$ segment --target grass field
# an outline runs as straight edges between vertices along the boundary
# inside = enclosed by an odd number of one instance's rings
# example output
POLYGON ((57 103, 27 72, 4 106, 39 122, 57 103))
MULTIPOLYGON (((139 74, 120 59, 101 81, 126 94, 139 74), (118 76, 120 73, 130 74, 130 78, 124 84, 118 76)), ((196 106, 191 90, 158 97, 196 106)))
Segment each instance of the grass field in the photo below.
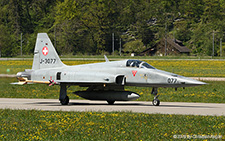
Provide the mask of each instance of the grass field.
MULTIPOLYGON (((159 88, 159 92, 160 96, 159 98, 161 101, 180 102, 197 102, 218 103, 225 103, 225 83, 223 82, 206 82, 209 84, 204 86, 196 87, 192 87, 184 89, 181 88, 176 91, 174 89, 170 88, 159 88)), ((15 78, 0 78, 0 97, 3 98, 51 98, 58 99, 59 95, 59 86, 50 86, 42 84, 20 85, 11 85, 8 83, 15 82, 18 80, 15 78)), ((137 100, 144 101, 152 101, 154 96, 150 94, 152 89, 151 88, 141 87, 125 87, 125 89, 131 91, 136 92, 142 96, 137 100)), ((72 92, 82 90, 87 88, 82 88, 75 86, 71 86, 68 90, 68 94, 71 99, 81 99, 81 98, 73 94, 72 93, 72 92)))
MULTIPOLYGON (((191 77, 225 77, 225 61, 209 60, 205 61, 183 60, 146 60, 146 62, 147 62, 158 69, 159 69, 175 73, 181 75, 191 77)), ((24 71, 26 69, 31 69, 32 65, 32 60, 29 60, 25 61, 0 61, 0 74, 15 74, 20 71, 24 71)), ((92 63, 103 62, 100 60, 79 60, 75 61, 63 61, 65 64, 70 65, 75 65, 92 63)))
MULTIPOLYGON (((150 114, 123 112, 104 113, 100 112, 57 112, 39 111, 31 110, 27 111, 23 110, 0 110, 0 140, 173 140, 177 139, 188 140, 194 140, 198 138, 197 140, 212 140, 216 139, 225 140, 225 116, 208 116, 174 115, 150 114)), ((225 82, 206 82, 209 84, 202 86, 176 90, 169 88, 160 88, 159 91, 161 101, 179 102, 198 102, 221 103, 225 103, 225 82)), ((148 60, 147 62, 159 69, 168 71, 187 76, 192 76, 225 77, 225 61, 202 61, 168 60, 148 60)), ((10 85, 9 83, 18 81, 15 78, 0 78, 0 98, 51 98, 58 99, 59 95, 59 86, 50 86, 40 84, 17 86, 19 85, 10 85)), ((32 61, 0 61, 0 74, 14 74, 25 69, 29 69, 32 65, 32 61)), ((133 87, 126 87, 126 90, 133 91, 138 93, 142 96, 137 100, 146 101, 152 101, 151 88, 133 87)), ((68 94, 71 99, 82 99, 71 93, 80 89, 85 89, 73 86, 68 89, 68 94)), ((72 65, 99 62, 101 61, 64 61, 65 64, 72 65)))
POLYGON ((194 116, 172 115, 151 114, 115 112, 111 113, 91 112, 59 112, 37 111, 33 110, 29 111, 21 110, 0 110, 0 140, 173 140, 176 138, 188 139, 188 138, 193 140, 195 136, 202 137, 207 137, 210 139, 216 138, 225 139, 225 116, 194 116))

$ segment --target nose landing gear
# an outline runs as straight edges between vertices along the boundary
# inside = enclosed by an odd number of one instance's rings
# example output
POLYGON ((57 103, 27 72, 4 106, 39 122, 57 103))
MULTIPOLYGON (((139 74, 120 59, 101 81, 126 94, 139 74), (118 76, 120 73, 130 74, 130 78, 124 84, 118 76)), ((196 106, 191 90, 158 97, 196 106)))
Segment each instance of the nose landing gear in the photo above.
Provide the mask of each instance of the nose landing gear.
POLYGON ((155 95, 155 96, 152 102, 153 106, 159 106, 160 104, 160 100, 158 99, 159 95, 157 95, 158 93, 158 88, 153 87, 152 90, 151 94, 155 95))

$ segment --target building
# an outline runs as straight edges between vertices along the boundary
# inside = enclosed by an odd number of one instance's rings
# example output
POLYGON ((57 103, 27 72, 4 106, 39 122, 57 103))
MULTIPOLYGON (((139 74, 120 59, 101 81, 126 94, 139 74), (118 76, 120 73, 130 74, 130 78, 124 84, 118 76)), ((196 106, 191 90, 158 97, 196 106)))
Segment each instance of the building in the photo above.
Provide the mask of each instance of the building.
POLYGON ((166 48, 166 54, 169 55, 181 55, 185 54, 186 55, 190 55, 191 50, 183 45, 182 41, 176 40, 178 39, 173 39, 167 38, 166 42, 164 37, 163 39, 160 40, 156 45, 152 47, 147 49, 140 53, 140 55, 153 56, 158 55, 156 56, 161 56, 165 55, 165 48, 166 48), (165 46, 165 42, 167 44, 166 47, 165 46))

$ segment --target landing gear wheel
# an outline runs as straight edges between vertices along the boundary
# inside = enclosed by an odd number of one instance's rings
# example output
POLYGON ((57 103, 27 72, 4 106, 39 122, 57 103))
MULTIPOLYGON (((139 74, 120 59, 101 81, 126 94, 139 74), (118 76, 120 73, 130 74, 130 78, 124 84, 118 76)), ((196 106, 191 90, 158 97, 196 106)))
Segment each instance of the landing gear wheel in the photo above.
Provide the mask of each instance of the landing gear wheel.
POLYGON ((160 102, 160 100, 158 99, 154 99, 152 102, 154 106, 159 106, 160 102))
POLYGON ((109 105, 113 105, 115 101, 107 101, 109 105))
POLYGON ((64 98, 66 99, 60 100, 61 105, 68 105, 69 101, 69 97, 67 96, 64 98))

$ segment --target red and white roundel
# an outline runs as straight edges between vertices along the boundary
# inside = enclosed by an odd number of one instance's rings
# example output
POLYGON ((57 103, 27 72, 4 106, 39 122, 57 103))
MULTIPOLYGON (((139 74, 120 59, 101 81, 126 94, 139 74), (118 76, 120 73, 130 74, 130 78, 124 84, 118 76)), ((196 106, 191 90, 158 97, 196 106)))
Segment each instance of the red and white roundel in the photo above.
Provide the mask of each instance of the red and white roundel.
POLYGON ((42 52, 45 57, 47 55, 49 51, 47 47, 45 47, 47 46, 43 47, 42 52))

